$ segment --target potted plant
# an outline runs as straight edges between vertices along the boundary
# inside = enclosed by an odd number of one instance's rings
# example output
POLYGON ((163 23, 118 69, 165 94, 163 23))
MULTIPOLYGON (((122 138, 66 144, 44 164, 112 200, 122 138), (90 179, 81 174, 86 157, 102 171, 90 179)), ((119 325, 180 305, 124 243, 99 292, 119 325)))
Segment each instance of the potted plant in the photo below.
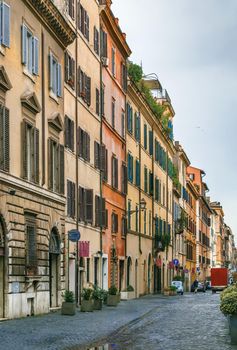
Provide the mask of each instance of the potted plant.
POLYGON ((169 288, 170 290, 169 295, 172 296, 177 295, 177 290, 176 286, 171 285, 169 288))
POLYGON ((169 296, 170 294, 170 288, 168 287, 164 287, 163 292, 163 293, 165 296, 169 296))
POLYGON ((117 288, 115 285, 112 285, 109 289, 107 297, 107 305, 110 306, 117 306, 117 305, 119 302, 119 296, 117 288))
POLYGON ((231 343, 233 344, 237 344, 237 287, 235 292, 234 288, 230 291, 228 291, 228 287, 225 291, 224 295, 222 295, 220 307, 220 309, 224 315, 228 316, 229 325, 230 329, 231 343))
POLYGON ((93 290, 92 288, 83 288, 82 294, 81 309, 82 312, 92 312, 94 308, 92 296, 93 290))
POLYGON ((102 308, 102 304, 104 296, 103 294, 103 290, 97 286, 94 285, 93 288, 92 297, 94 301, 94 310, 101 310, 102 308))
POLYGON ((121 293, 121 300, 125 300, 134 299, 135 297, 135 293, 134 288, 130 285, 128 285, 126 289, 124 289, 121 293))
POLYGON ((75 302, 74 293, 72 291, 66 290, 62 295, 64 299, 64 302, 62 303, 61 314, 64 315, 75 315, 76 310, 76 306, 75 302))

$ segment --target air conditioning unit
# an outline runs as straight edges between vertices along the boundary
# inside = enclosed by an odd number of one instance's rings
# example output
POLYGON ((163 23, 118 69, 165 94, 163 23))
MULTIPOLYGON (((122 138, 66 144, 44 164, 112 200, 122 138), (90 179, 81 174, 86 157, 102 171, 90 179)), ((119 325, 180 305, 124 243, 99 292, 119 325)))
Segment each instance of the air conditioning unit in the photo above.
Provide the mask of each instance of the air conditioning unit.
POLYGON ((101 57, 101 60, 102 64, 104 67, 108 67, 109 63, 109 58, 105 57, 101 57))

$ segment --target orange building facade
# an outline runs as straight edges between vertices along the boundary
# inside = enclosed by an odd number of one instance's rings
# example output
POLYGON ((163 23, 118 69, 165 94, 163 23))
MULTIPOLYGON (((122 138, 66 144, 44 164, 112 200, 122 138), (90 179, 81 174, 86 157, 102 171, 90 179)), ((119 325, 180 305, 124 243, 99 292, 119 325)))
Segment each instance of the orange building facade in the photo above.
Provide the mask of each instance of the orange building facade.
POLYGON ((125 117, 126 95, 127 82, 126 61, 131 52, 126 42, 126 38, 119 27, 118 20, 114 16, 111 10, 109 0, 107 5, 101 12, 101 51, 102 73, 101 101, 102 127, 102 143, 105 150, 105 167, 103 175, 102 195, 105 200, 106 216, 106 227, 102 235, 103 245, 103 264, 106 263, 106 267, 102 266, 102 272, 105 267, 108 272, 108 280, 103 282, 103 289, 114 285, 121 291, 125 286, 125 268, 126 210, 127 176, 126 158, 125 127, 125 117))

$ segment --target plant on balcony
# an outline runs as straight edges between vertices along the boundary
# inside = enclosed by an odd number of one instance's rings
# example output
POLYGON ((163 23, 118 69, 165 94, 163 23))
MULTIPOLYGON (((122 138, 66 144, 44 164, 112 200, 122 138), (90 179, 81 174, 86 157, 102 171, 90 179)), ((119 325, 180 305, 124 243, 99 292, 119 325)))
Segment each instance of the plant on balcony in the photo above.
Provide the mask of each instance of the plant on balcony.
POLYGON ((128 75, 130 78, 134 83, 139 83, 137 82, 141 81, 143 75, 143 71, 142 67, 138 65, 133 63, 134 62, 129 62, 128 67, 128 75))
POLYGON ((182 209, 181 208, 181 213, 179 218, 176 220, 175 227, 175 232, 176 234, 180 234, 183 233, 184 230, 187 226, 187 216, 184 210, 182 209))
POLYGON ((167 249, 170 243, 171 239, 171 238, 170 234, 166 233, 162 234, 163 235, 159 234, 156 234, 155 237, 155 248, 160 251, 165 251, 165 249, 167 249))
POLYGON ((74 293, 72 291, 66 290, 62 295, 64 299, 64 302, 62 303, 61 314, 64 315, 75 315, 76 310, 76 306, 75 302, 74 293))

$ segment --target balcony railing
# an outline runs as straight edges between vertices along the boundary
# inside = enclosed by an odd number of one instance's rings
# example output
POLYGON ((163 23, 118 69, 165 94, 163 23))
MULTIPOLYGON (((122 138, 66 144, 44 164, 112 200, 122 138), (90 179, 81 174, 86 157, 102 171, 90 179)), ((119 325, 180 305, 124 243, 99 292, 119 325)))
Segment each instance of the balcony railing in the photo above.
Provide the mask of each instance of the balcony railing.
POLYGON ((167 100, 167 102, 171 103, 171 100, 168 93, 166 89, 159 89, 161 90, 157 90, 157 98, 159 99, 163 99, 167 100))

